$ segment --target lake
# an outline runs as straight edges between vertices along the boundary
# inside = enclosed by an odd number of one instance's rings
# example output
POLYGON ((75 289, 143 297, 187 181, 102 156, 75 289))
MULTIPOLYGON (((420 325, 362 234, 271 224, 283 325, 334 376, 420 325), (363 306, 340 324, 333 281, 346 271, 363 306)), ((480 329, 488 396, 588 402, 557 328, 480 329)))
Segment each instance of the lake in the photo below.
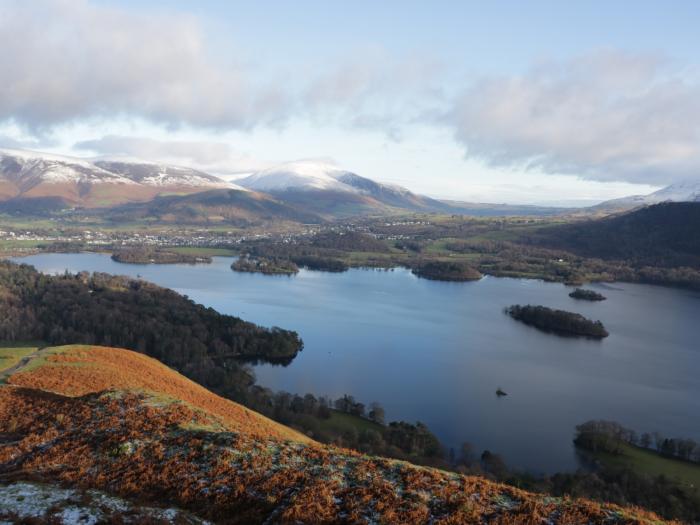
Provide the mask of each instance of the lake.
POLYGON ((108 255, 86 253, 82 254, 40 254, 20 259, 47 273, 88 270, 137 276, 173 289, 219 311, 267 326, 274 325, 299 331, 306 346, 290 366, 256 365, 258 383, 276 390, 338 397, 347 392, 366 404, 377 400, 385 407, 387 420, 423 421, 451 448, 468 440, 479 453, 485 449, 501 454, 509 465, 537 473, 576 469, 580 465, 572 443, 575 425, 590 419, 612 419, 639 431, 658 431, 669 437, 690 437, 700 441, 700 294, 684 290, 624 283, 590 285, 608 297, 607 301, 591 303, 568 298, 569 287, 532 280, 492 278, 466 283, 447 283, 419 279, 407 271, 351 270, 343 274, 303 271, 293 277, 238 273, 229 270, 232 258, 216 257, 211 265, 130 265, 113 262, 108 255), (540 332, 507 317, 502 308, 516 303, 544 305, 574 311, 603 322, 611 335, 602 341, 560 337, 540 332), (496 397, 498 387, 508 392, 508 397, 496 397))

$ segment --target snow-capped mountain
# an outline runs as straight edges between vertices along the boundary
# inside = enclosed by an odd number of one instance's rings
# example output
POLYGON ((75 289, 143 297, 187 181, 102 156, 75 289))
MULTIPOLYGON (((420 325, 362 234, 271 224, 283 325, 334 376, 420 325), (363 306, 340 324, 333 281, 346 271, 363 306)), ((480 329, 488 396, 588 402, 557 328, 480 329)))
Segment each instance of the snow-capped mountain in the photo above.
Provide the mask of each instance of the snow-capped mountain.
POLYGON ((95 161, 93 165, 113 173, 118 174, 138 183, 153 186, 181 186, 242 189, 241 187, 204 172, 188 167, 174 166, 129 159, 101 159, 95 161))
POLYGON ((700 202, 700 180, 695 179, 678 182, 647 195, 638 195, 620 198, 606 201, 596 206, 595 208, 629 209, 641 206, 656 204, 663 202, 700 202))
POLYGON ((255 173, 236 182, 242 186, 254 190, 268 192, 295 191, 310 191, 319 190, 356 192, 355 189, 339 180, 344 175, 350 173, 329 163, 313 161, 296 161, 278 165, 255 173))
POLYGON ((700 180, 688 180, 675 183, 644 197, 651 203, 670 201, 679 202, 695 202, 700 201, 700 180))
POLYGON ((38 198, 56 198, 73 205, 106 206, 118 203, 149 200, 162 193, 191 193, 221 188, 242 189, 217 177, 188 168, 169 166, 139 161, 92 161, 87 159, 14 149, 0 149, 0 200, 38 198))
POLYGON ((94 183, 133 184, 131 180, 118 174, 99 168, 86 160, 64 156, 9 149, 0 149, 0 175, 4 180, 8 180, 23 186, 32 186, 42 183, 62 183, 71 182, 87 184, 94 183))
POLYGON ((383 184, 361 176, 326 162, 306 160, 286 163, 258 172, 236 181, 240 185, 249 189, 269 193, 283 200, 327 216, 338 216, 391 211, 395 208, 426 211, 441 211, 449 207, 443 203, 415 194, 399 186, 383 184))

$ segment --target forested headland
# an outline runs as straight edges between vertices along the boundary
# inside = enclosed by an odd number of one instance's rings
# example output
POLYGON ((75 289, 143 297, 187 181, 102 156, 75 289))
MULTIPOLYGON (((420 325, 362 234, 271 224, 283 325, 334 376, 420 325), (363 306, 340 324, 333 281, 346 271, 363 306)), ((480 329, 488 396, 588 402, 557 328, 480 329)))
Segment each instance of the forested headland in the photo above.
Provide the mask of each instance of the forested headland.
POLYGON ((264 328, 236 317, 222 314, 194 302, 187 297, 144 281, 101 273, 90 274, 86 272, 53 276, 42 274, 30 266, 0 261, 0 308, 4 314, 0 319, 0 340, 14 341, 39 340, 55 345, 80 343, 122 347, 152 356, 194 380, 223 395, 239 397, 254 381, 252 373, 241 363, 241 359, 256 359, 273 362, 289 362, 304 346, 297 333, 279 328, 264 328))
POLYGON ((592 420, 576 426, 575 444, 579 447, 595 452, 603 452, 616 455, 624 453, 625 445, 629 445, 651 451, 662 456, 688 462, 700 464, 700 444, 691 438, 676 438, 664 436, 658 432, 647 432, 639 433, 614 421, 592 420))

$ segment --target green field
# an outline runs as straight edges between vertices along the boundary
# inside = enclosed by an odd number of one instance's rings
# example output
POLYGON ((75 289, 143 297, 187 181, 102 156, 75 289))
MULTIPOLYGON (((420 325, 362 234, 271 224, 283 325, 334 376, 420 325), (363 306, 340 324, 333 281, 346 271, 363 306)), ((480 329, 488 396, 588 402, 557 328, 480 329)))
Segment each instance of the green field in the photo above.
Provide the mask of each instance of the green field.
POLYGON ((0 240, 0 250, 24 249, 31 248, 36 248, 40 245, 45 243, 44 241, 30 240, 0 240))
POLYGON ((605 453, 597 453, 596 457, 605 463, 612 466, 623 466, 628 467, 638 473, 653 476, 663 475, 671 479, 677 480, 681 485, 689 487, 700 487, 700 465, 680 460, 665 457, 651 451, 623 443, 621 456, 605 453))

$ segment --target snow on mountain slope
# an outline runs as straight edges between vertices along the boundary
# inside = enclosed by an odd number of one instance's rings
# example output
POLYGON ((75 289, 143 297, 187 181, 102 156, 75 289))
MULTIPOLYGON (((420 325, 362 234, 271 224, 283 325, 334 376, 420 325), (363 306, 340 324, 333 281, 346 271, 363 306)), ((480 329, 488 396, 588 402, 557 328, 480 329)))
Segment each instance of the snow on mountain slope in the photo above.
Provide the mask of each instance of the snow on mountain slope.
POLYGON ((98 206, 107 206, 119 203, 149 200, 162 193, 191 193, 215 189, 244 189, 238 186, 203 172, 189 168, 138 161, 114 160, 110 161, 104 160, 93 161, 86 159, 14 149, 0 149, 0 200, 36 198, 58 198, 75 205, 98 206))
POLYGON ((656 204, 663 202, 700 202, 700 180, 695 179, 678 182, 647 195, 637 195, 610 200, 597 205, 595 208, 602 208, 627 209, 635 207, 656 204))
POLYGON ((173 166, 137 160, 113 159, 102 159, 94 162, 95 165, 111 172, 119 174, 139 183, 154 186, 182 186, 236 189, 243 189, 243 188, 214 176, 192 168, 179 166, 173 166))
POLYGON ((259 191, 277 192, 295 190, 317 190, 336 191, 376 196, 381 193, 392 194, 396 196, 415 197, 413 193, 398 185, 379 183, 373 180, 339 168, 332 164, 324 162, 307 160, 285 163, 256 173, 236 181, 242 186, 259 191))
POLYGON ((306 160, 281 164, 235 181, 252 190, 267 192, 302 209, 315 212, 324 217, 340 217, 393 212, 397 210, 430 211, 443 211, 450 207, 445 204, 411 192, 399 186, 380 183, 340 168, 327 162, 306 160))
POLYGON ((273 192, 295 190, 301 191, 312 190, 325 190, 349 192, 356 192, 354 188, 338 180, 340 176, 349 173, 329 163, 313 161, 296 161, 278 165, 253 174, 237 181, 242 186, 253 190, 273 192))
POLYGON ((691 202, 700 201, 700 180, 686 180, 669 186, 651 194, 645 197, 649 200, 656 202, 672 201, 681 202, 691 202))
POLYGON ((31 187, 41 183, 94 183, 135 184, 129 178, 100 168, 85 160, 76 158, 20 150, 0 149, 0 178, 14 182, 21 187, 31 187))

